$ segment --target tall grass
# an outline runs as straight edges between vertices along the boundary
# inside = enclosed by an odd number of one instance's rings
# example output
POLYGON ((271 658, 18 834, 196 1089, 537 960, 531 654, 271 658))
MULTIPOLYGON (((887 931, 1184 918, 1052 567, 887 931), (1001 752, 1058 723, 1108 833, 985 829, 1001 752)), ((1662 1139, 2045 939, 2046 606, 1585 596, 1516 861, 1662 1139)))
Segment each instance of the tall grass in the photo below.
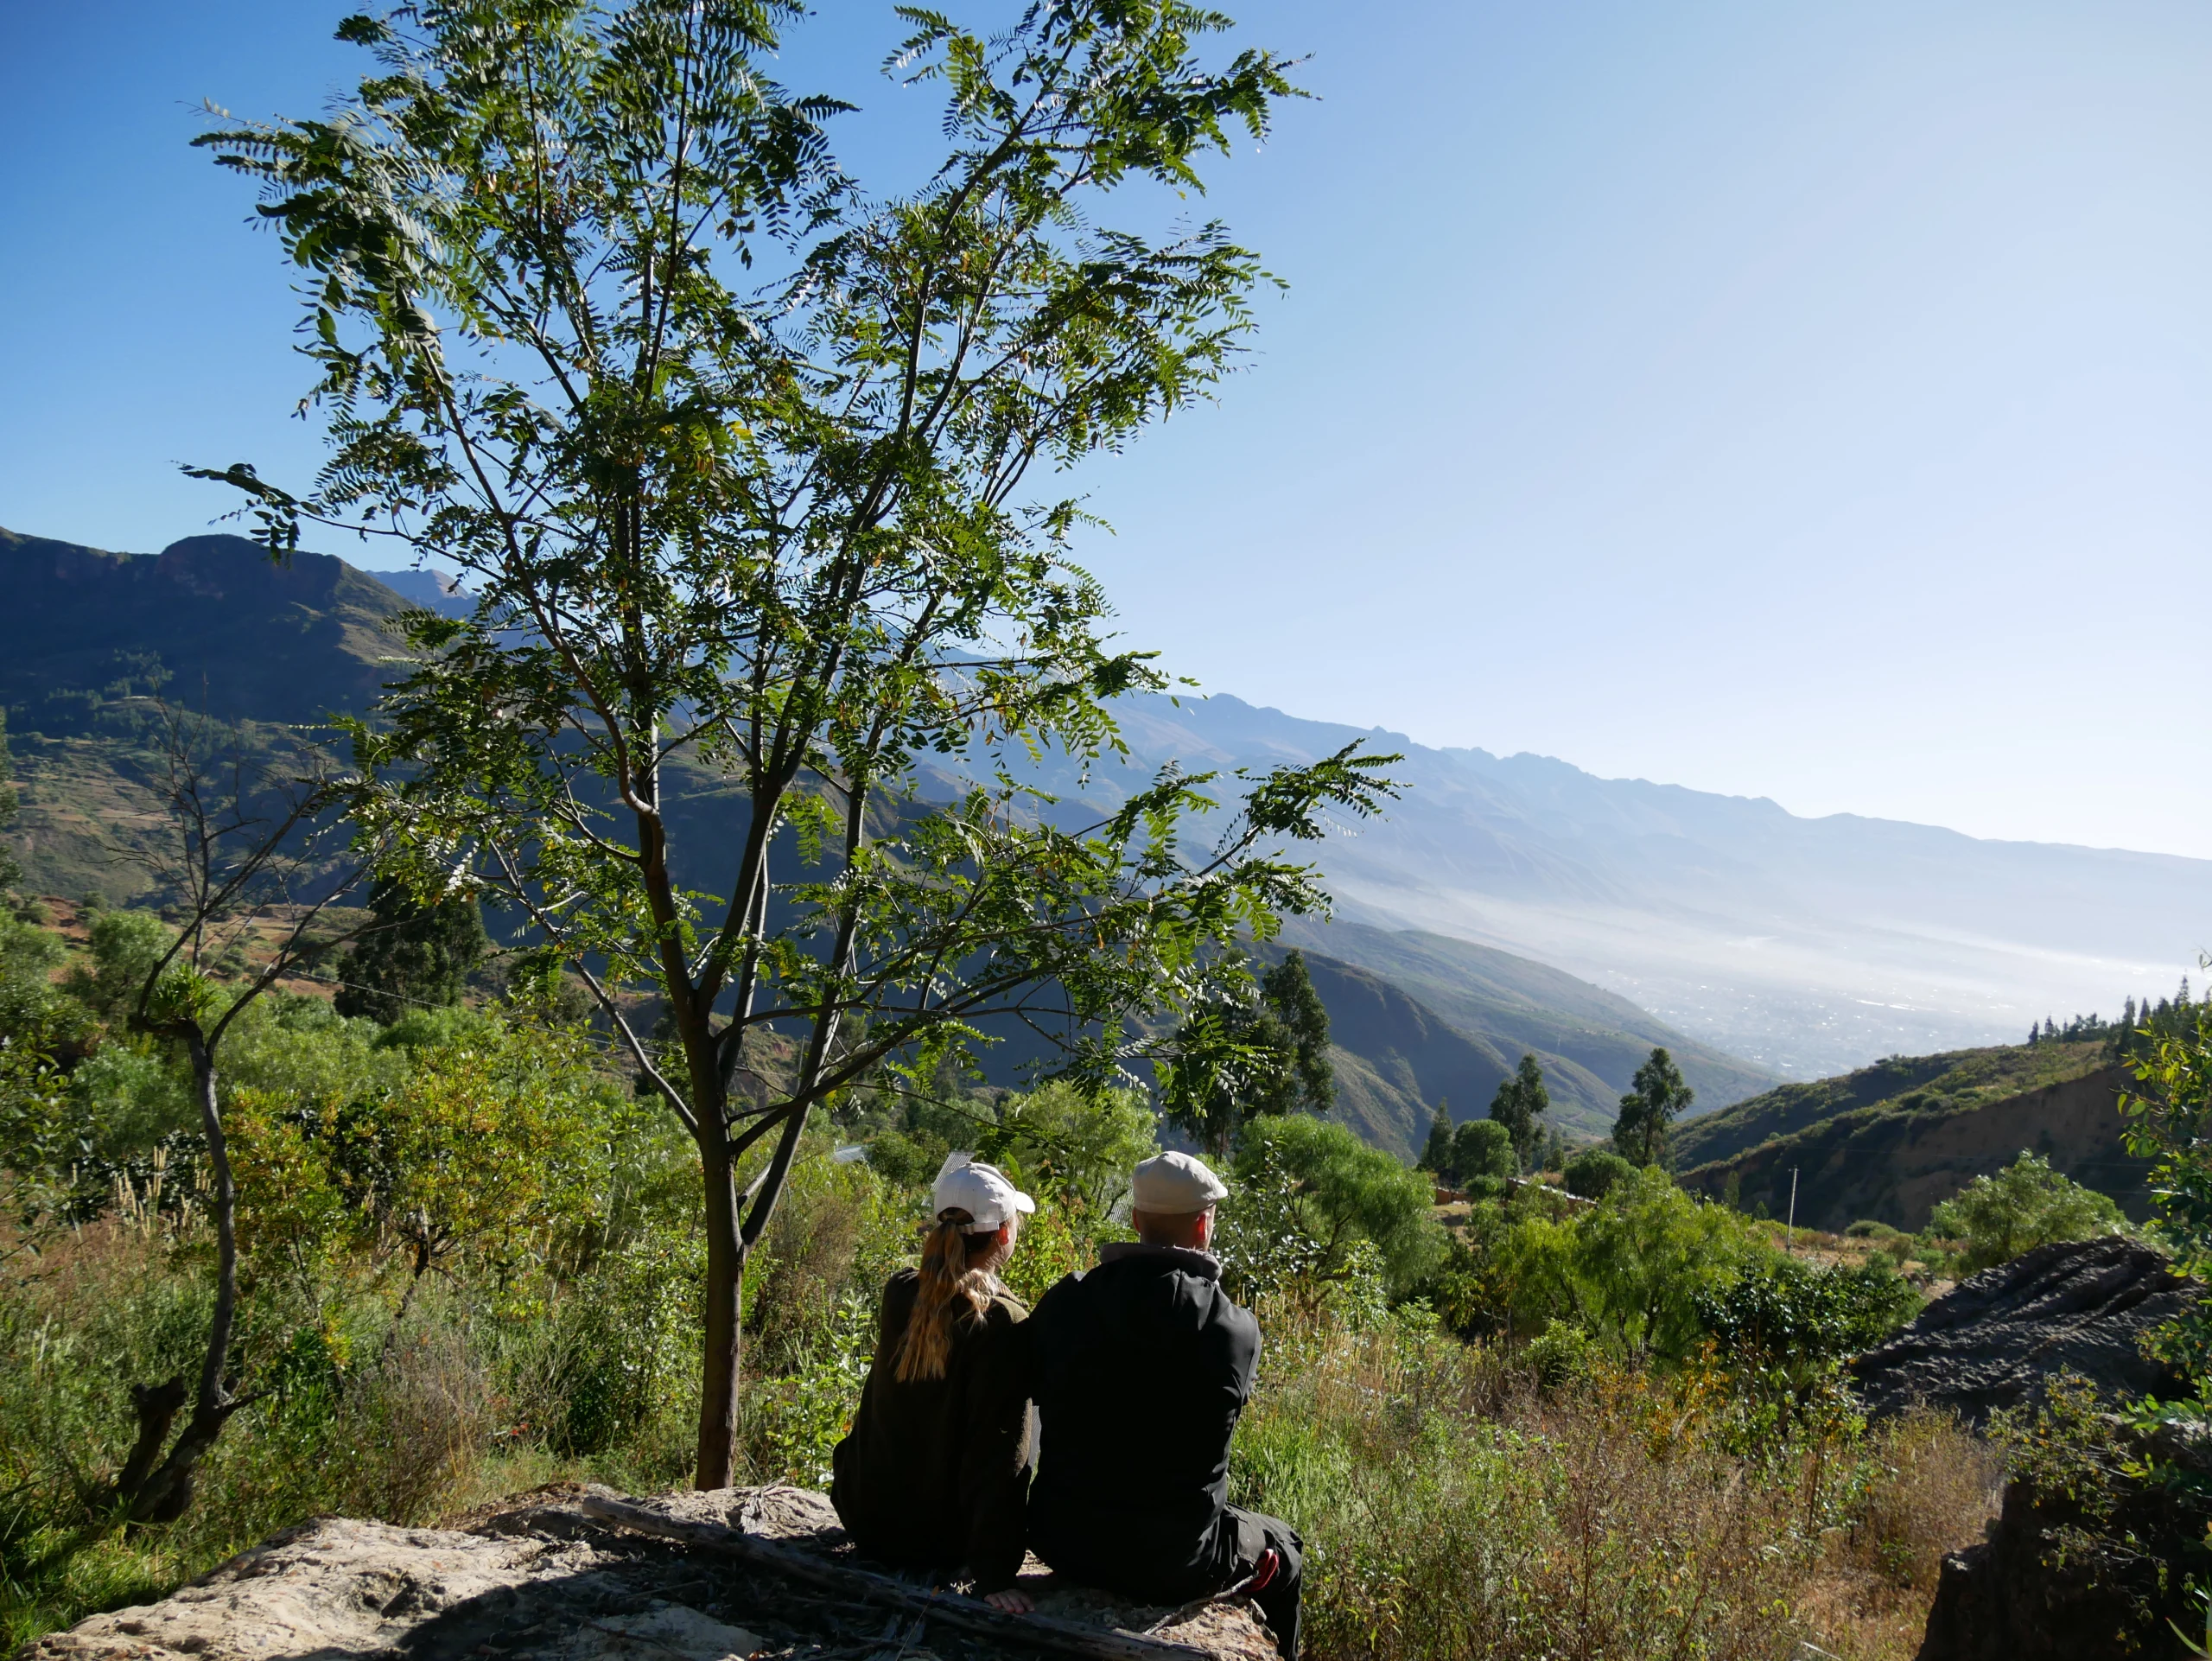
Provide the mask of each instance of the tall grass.
POLYGON ((1667 1378, 1592 1360, 1547 1392, 1532 1370, 1494 1349, 1462 1345, 1420 1322, 1383 1321, 1363 1332, 1276 1310, 1263 1388, 1240 1429, 1232 1472, 1238 1502, 1281 1514, 1304 1534, 1310 1550, 1307 1628, 1315 1653, 1335 1661, 1459 1661, 1463 1658, 1781 1658, 1803 1640, 1854 1661, 1913 1653, 1942 1553, 1979 1537, 1990 1503, 1994 1469, 1980 1444, 1947 1422, 1916 1418, 1864 1435, 1847 1415, 1809 1422, 1781 1445, 1745 1449, 1743 1415, 1721 1374, 1696 1367, 1667 1378))

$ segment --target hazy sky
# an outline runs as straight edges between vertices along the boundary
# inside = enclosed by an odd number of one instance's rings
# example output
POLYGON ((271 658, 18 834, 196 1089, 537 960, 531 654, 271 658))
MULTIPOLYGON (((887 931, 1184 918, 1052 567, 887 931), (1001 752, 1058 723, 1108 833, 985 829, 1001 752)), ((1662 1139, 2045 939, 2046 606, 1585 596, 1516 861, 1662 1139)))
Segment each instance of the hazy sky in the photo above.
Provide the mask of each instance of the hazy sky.
MULTIPOLYGON (((1387 726, 1429 743, 1551 753, 1592 770, 2012 837, 2212 855, 2212 767, 2202 706, 2212 586, 2212 8, 2177 3, 1328 5, 1278 0, 1236 8, 1249 40, 1311 55, 1301 78, 1321 99, 1288 111, 1268 149, 1221 166, 1210 202, 1292 287, 1262 302, 1259 350, 1224 397, 1078 481, 1119 534, 1087 547, 1137 640, 1209 687, 1311 716, 1387 726)), ((115 548, 154 550, 229 506, 172 463, 251 459, 274 477, 305 479, 315 434, 287 417, 306 378, 288 349, 293 315, 274 239, 245 228, 250 193, 186 147, 203 96, 245 114, 312 114, 355 65, 320 0, 86 0, 0 11, 0 525, 115 548)), ((791 45, 788 80, 859 98, 849 150, 873 178, 926 161, 926 99, 875 77, 889 7, 840 3, 791 45)))

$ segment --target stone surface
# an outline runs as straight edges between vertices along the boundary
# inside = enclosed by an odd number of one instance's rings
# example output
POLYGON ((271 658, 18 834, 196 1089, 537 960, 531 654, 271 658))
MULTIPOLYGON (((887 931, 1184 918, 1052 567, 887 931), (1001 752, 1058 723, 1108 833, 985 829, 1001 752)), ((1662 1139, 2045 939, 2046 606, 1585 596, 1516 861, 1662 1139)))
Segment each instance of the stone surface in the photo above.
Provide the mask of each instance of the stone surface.
POLYGON ((1889 1342, 1853 1360, 1850 1369, 1861 1399, 1877 1417, 1923 1403, 1980 1428, 1994 1409, 2020 1406, 2037 1399, 2049 1378, 2064 1370, 2087 1377, 2105 1396, 2172 1393, 2180 1384, 2163 1365, 2142 1356, 2142 1336, 2188 1306, 2198 1292, 2158 1253, 2132 1240, 2110 1238, 2040 1247, 2008 1263, 1973 1276, 1936 1301, 1889 1342))
MULTIPOLYGON (((903 1624, 880 1609, 838 1606, 818 1595, 586 1518, 566 1501, 576 1490, 556 1486, 485 1508, 444 1529, 404 1529, 370 1521, 321 1518, 282 1532, 160 1602, 96 1616, 25 1647, 21 1661, 334 1661, 404 1656, 410 1661, 986 1661, 1033 1651, 995 1646, 918 1619, 903 1624)), ((825 1495, 789 1487, 676 1493, 644 1502, 672 1516, 733 1526, 836 1559, 857 1562, 825 1495)), ((1204 1649, 1223 1661, 1274 1661, 1274 1644, 1254 1611, 1221 1605, 1154 1635, 1204 1649)), ((1122 1605, 1093 1591, 1058 1584, 1033 1557, 1022 1581, 1044 1613, 1140 1632, 1169 1612, 1122 1605)))
POLYGON ((2102 1479, 2084 1482, 2077 1468, 2070 1484, 2044 1492, 2018 1479, 2007 1485, 2001 1512, 1983 1543, 1946 1556, 1917 1661, 2099 1661, 2102 1658, 2183 1658, 2189 1652, 2174 1639, 2174 1630, 2202 1632, 2202 1613, 2186 1594, 2191 1575, 2201 1581, 2208 1572, 2206 1477, 2212 1473, 2212 1452, 2202 1439, 2163 1431, 2145 1440, 2121 1431, 2095 1457, 2102 1479), (2168 1469, 2145 1481, 2130 1473, 2145 1455, 2168 1469))

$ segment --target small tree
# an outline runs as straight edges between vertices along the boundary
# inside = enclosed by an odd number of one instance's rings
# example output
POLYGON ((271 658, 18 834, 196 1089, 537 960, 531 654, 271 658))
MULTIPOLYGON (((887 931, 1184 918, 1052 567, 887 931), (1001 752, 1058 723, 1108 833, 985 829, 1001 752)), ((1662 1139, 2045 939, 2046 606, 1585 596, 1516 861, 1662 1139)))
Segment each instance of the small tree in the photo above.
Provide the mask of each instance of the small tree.
POLYGON ((1294 949, 1259 977, 1256 997, 1249 1002, 1219 999, 1194 1016, 1181 1036, 1192 1062, 1172 1072, 1163 1098, 1167 1118, 1212 1153, 1226 1153, 1243 1124, 1252 1119, 1298 1111, 1325 1115, 1333 1104, 1335 1090, 1327 1013, 1311 982, 1301 953, 1294 949))
POLYGON ((1957 1194, 1933 1207, 1929 1224, 1931 1233, 1967 1243, 1962 1267, 1971 1271, 2001 1264, 2037 1246, 2118 1231, 2125 1225, 2118 1206, 2107 1196, 2078 1185, 2052 1168, 2046 1159, 2024 1149, 2013 1164, 1995 1174, 1978 1177, 1957 1194))
POLYGON ((218 1060, 224 1041, 249 1006, 282 979, 318 963, 345 938, 323 926, 323 913, 352 889, 362 868, 359 860, 321 845, 339 832, 334 810, 345 800, 345 782, 324 773, 317 753, 252 746, 240 730, 176 711, 164 711, 164 773, 156 792, 172 835, 149 850, 131 854, 176 901, 181 927, 143 972, 128 1008, 132 1026, 177 1045, 187 1056, 211 1174, 210 1214, 216 1238, 216 1290, 199 1378, 189 1392, 183 1375, 130 1391, 139 1422, 137 1438, 111 1491, 115 1507, 131 1523, 174 1521, 188 1505, 198 1465, 232 1415, 253 1397, 235 1391, 230 1356, 238 1295, 237 1195, 219 1091, 218 1060), (218 960, 246 961, 249 945, 264 955, 236 983, 221 984, 210 971, 218 960), (192 1412, 172 1445, 168 1433, 189 1397, 192 1412))
MULTIPOLYGON (((2178 1270, 2202 1277, 2212 1271, 2212 1002, 2190 1007, 2186 1023, 2171 1017, 2161 1028, 2146 997, 2139 1015, 2150 1031, 2130 1062, 2139 1086, 2120 1098, 2129 1152, 2153 1161, 2149 1186, 2178 1270)), ((2200 1301, 2152 1335, 2154 1351, 2196 1384, 2201 1402, 2212 1375, 2212 1314, 2200 1301)))
POLYGON ((1453 1180, 1452 1146, 1453 1128, 1446 1104, 1440 1103, 1432 1121, 1423 1154, 1415 1168, 1430 1171, 1440 1181, 1449 1183, 1453 1180))
POLYGON ((1453 1133, 1452 1159, 1456 1182, 1465 1187, 1482 1179, 1507 1182, 1521 1174, 1521 1164, 1513 1147, 1510 1129, 1494 1118, 1465 1121, 1453 1133))
MULTIPOLYGON (((3 831, 14 820, 19 809, 19 797, 13 782, 13 760, 7 740, 4 707, 0 709, 0 831, 3 831)), ((0 894, 13 888, 22 876, 22 868, 10 845, 0 841, 0 894)))
POLYGON ((1296 1238, 1292 1252, 1304 1258, 1306 1276, 1316 1282, 1343 1277, 1348 1271, 1353 1246, 1365 1240, 1379 1252, 1393 1290, 1409 1289, 1442 1256, 1445 1236, 1433 1217, 1431 1184, 1389 1155, 1364 1143, 1346 1127, 1303 1116, 1283 1116, 1255 1121, 1240 1147, 1236 1166, 1240 1191, 1231 1210, 1243 1207, 1273 1224, 1261 1243, 1263 1251, 1274 1250, 1274 1233, 1287 1227, 1296 1238))
POLYGON ((831 99, 789 97, 768 73, 796 0, 478 1, 346 22, 380 63, 340 117, 211 132, 219 161, 257 179, 304 284, 335 454, 308 499, 232 467, 278 550, 309 520, 404 538, 479 595, 472 619, 410 618, 420 667, 358 735, 362 818, 404 843, 418 890, 488 889, 584 977, 647 1082, 696 1143, 707 1238, 697 1483, 731 1480, 745 1262, 769 1222, 813 1110, 891 1065, 918 1070, 1007 1030, 1051 1044, 1092 1088, 1168 1045, 1146 1041, 1209 999, 1243 1003, 1230 944, 1321 898, 1282 846, 1323 834, 1325 811, 1370 813, 1388 792, 1355 751, 1255 779, 1203 852, 1185 850, 1185 822, 1217 806, 1198 779, 1169 768, 1105 821, 1071 830, 1019 782, 1032 754, 1055 747, 1086 761, 1121 753, 1108 699, 1163 682, 1142 653, 1112 648, 1100 586, 1071 559, 1078 503, 1028 493, 1032 477, 1123 446, 1148 423, 1210 393, 1240 351, 1259 265, 1214 222, 1154 238, 1100 223, 1118 186, 1187 198, 1238 127, 1258 138, 1289 87, 1279 58, 1254 50, 1209 67, 1198 47, 1228 20, 1178 0, 1048 0, 988 37, 918 10, 893 73, 945 91, 948 153, 910 194, 870 199, 830 154, 831 99), (667 1012, 664 1052, 631 1028, 629 992, 667 1012), (766 1162, 741 1183, 741 1162, 766 1137, 766 1162))
POLYGON ((1692 1104, 1694 1096, 1666 1048, 1657 1047, 1633 1075, 1630 1091, 1621 1098, 1612 1140, 1618 1152, 1638 1167, 1662 1165, 1666 1161, 1671 1122, 1692 1104))
POLYGON ((1592 1147, 1583 1149, 1564 1161, 1563 1180, 1570 1194, 1599 1200, 1632 1178, 1637 1168, 1618 1154, 1605 1148, 1592 1147))
POLYGON ((1530 1168, 1541 1146, 1549 1102, 1541 1069, 1533 1053, 1524 1053, 1514 1074, 1501 1082, 1490 1109, 1490 1118, 1505 1126, 1521 1170, 1530 1168))
POLYGON ((459 1001, 467 978, 488 951, 479 900, 471 889, 422 899, 402 880, 385 875, 376 880, 370 891, 368 908, 374 920, 340 963, 340 985, 333 1002, 340 1015, 370 1017, 384 1026, 393 1023, 414 1009, 450 1006, 459 1001))

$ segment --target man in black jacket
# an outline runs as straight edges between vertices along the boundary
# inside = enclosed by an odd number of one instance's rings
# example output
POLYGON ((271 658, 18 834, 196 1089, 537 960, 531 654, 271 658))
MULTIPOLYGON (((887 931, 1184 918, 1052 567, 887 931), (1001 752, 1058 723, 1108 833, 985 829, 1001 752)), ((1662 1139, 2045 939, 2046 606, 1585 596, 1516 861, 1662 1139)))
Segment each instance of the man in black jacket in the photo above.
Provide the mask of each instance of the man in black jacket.
POLYGON ((1251 1392, 1261 1339, 1256 1321, 1222 1290, 1219 1263, 1208 1251, 1223 1184, 1199 1160, 1172 1152, 1140 1164, 1132 1187, 1133 1219, 1141 1243, 1108 1244, 1096 1270, 1065 1278, 1045 1295, 1026 1327, 1033 1356, 1033 1396, 1042 1420, 1039 1467, 1030 1493, 1029 1544, 1058 1574, 1147 1602, 1177 1605, 1255 1579, 1254 1599, 1268 1619, 1285 1661, 1297 1657, 1302 1542, 1284 1522, 1225 1505, 1230 1441, 1239 1414, 1251 1392))

